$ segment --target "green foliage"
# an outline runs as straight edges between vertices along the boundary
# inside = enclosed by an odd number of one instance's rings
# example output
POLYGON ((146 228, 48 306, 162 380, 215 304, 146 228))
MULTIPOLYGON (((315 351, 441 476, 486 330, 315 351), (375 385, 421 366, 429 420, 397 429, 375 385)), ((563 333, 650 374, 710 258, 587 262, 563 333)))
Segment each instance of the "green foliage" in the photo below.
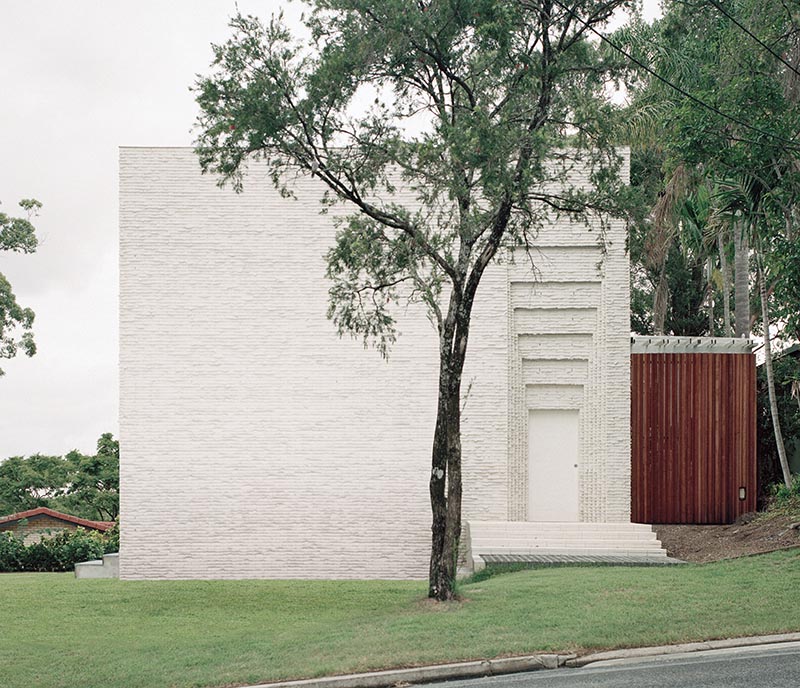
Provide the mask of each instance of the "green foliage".
POLYGON ((66 455, 65 460, 69 466, 69 488, 65 496, 56 501, 71 513, 79 510, 85 513, 94 513, 103 520, 112 520, 118 517, 119 507, 119 442, 113 439, 112 433, 105 433, 98 439, 96 455, 86 455, 73 451, 66 455))
MULTIPOLYGON (((37 352, 32 332, 34 313, 30 308, 24 308, 18 304, 9 282, 4 275, 0 272, 0 358, 13 358, 19 349, 28 356, 33 356, 37 352), (22 333, 18 339, 13 334, 17 327, 21 327, 22 333)), ((41 203, 32 199, 23 199, 19 204, 27 214, 27 218, 16 218, 0 212, 0 251, 10 251, 26 253, 34 252, 38 244, 31 218, 41 207, 41 203)), ((4 374, 0 367, 0 377, 4 374)))
POLYGON ((118 550, 118 533, 117 536, 117 549, 113 549, 113 538, 107 538, 101 533, 78 528, 77 530, 66 530, 58 533, 52 537, 43 537, 38 541, 25 545, 22 540, 9 533, 0 533, 0 572, 26 571, 31 572, 59 572, 72 570, 77 562, 99 559, 105 553, 118 550))
POLYGON ((451 328, 441 294, 449 293, 455 313, 468 317, 483 269, 502 246, 523 243, 552 215, 584 216, 599 208, 620 213, 623 193, 617 171, 621 162, 612 144, 614 109, 605 96, 606 81, 620 68, 619 60, 589 41, 587 25, 601 25, 618 9, 634 5, 628 0, 582 0, 569 11, 552 8, 544 14, 536 3, 511 3, 488 0, 424 3, 405 0, 316 0, 304 19, 313 39, 309 47, 296 40, 278 16, 266 23, 240 14, 231 19, 232 38, 215 48, 212 74, 197 81, 195 91, 200 110, 196 148, 202 166, 240 189, 246 160, 266 159, 275 185, 286 197, 295 194, 289 180, 298 170, 317 177, 327 189, 322 209, 341 201, 355 213, 339 219, 340 231, 327 259, 331 284, 329 316, 341 331, 375 344, 385 355, 396 336, 392 306, 401 301, 423 302, 446 343, 451 328), (566 181, 574 165, 589 168, 592 184, 578 190, 566 181), (556 154, 563 165, 545 163, 556 154), (395 194, 400 184, 411 193, 395 194))
MULTIPOLYGON (((773 362, 778 413, 785 438, 790 465, 794 473, 800 473, 800 402, 793 382, 800 380, 800 362, 795 353, 777 357, 773 362)), ((771 419, 764 366, 760 366, 758 373, 758 472, 760 491, 760 505, 767 507, 772 496, 773 485, 780 484, 781 491, 788 489, 783 482, 771 419)))
POLYGON ((45 538, 25 546, 24 557, 20 571, 41 572, 49 572, 62 571, 58 549, 52 545, 50 541, 45 538))
POLYGON ((772 486, 770 510, 773 513, 778 513, 788 515, 795 517, 800 517, 800 474, 795 474, 793 478, 791 486, 787 487, 783 482, 778 483, 772 486))
POLYGON ((79 528, 74 531, 63 531, 48 541, 56 559, 59 568, 57 570, 67 571, 73 569, 76 562, 100 559, 106 550, 105 540, 101 533, 94 531, 86 531, 79 528))
POLYGON ((51 506, 59 497, 67 492, 69 479, 69 469, 67 463, 60 457, 36 454, 29 457, 11 457, 0 463, 0 514, 5 515, 43 506, 51 506))
POLYGON ((17 538, 11 532, 0 532, 0 572, 22 571, 26 557, 26 549, 21 539, 17 538))
POLYGON ((104 548, 104 553, 112 553, 119 552, 120 542, 120 527, 119 518, 117 517, 114 526, 103 534, 104 548))
MULTIPOLYGON (((674 245, 669 248, 665 264, 665 277, 670 297, 666 310, 663 333, 667 335, 684 336, 701 336, 709 334, 707 314, 703 310, 705 299, 705 280, 702 262, 682 251, 679 246, 674 245)), ((660 271, 646 265, 641 253, 634 253, 632 248, 631 329, 634 333, 644 335, 655 335, 653 323, 653 302, 660 271)))
POLYGON ((0 515, 15 513, 42 506, 48 507, 91 520, 114 520, 119 514, 119 444, 110 433, 105 433, 98 439, 96 455, 85 455, 73 450, 63 457, 36 454, 29 457, 11 457, 0 463, 0 515))
MULTIPOLYGON (((629 81, 632 103, 627 116, 634 158, 644 161, 647 172, 638 176, 647 181, 662 174, 662 185, 649 183, 646 194, 656 212, 633 229, 631 257, 634 268, 634 327, 642 331, 648 323, 646 290, 653 297, 653 276, 646 276, 649 255, 646 237, 669 238, 654 244, 664 247, 673 239, 684 255, 700 265, 710 259, 719 277, 720 265, 713 238, 739 222, 746 226, 750 245, 764 260, 773 297, 772 312, 796 333, 800 299, 800 255, 797 251, 800 216, 797 211, 800 194, 800 146, 795 141, 800 130, 799 81, 795 73, 712 4, 666 0, 663 18, 650 25, 634 22, 619 33, 619 39, 642 63, 709 106, 705 107, 643 71, 635 72, 629 81), (679 167, 689 171, 689 183, 681 194, 669 199, 668 180, 679 167), (705 213, 685 212, 698 193, 707 193, 705 213), (670 217, 658 216, 657 208, 666 195, 675 213, 670 217)), ((756 0, 732 0, 723 4, 727 13, 780 56, 800 70, 800 13, 780 3, 763 3, 756 0)), ((710 289, 719 305, 722 300, 722 280, 686 279, 686 269, 694 269, 694 263, 676 261, 670 250, 671 265, 665 266, 670 290, 695 291, 695 298, 673 294, 685 304, 701 302, 710 289)), ((682 317, 683 328, 673 334, 689 334, 702 320, 682 317)), ((719 312, 714 313, 715 326, 709 334, 723 333, 719 312)))
MULTIPOLYGON (((774 288, 772 302, 772 311, 776 318, 784 323, 784 338, 792 340, 800 340, 800 222, 797 217, 800 212, 800 203, 796 198, 790 205, 795 216, 795 229, 794 233, 779 234, 773 238, 771 254, 771 264, 773 275, 772 285, 774 288)), ((797 177, 796 185, 800 187, 800 170, 794 172, 797 177)))
POLYGON ((41 203, 33 199, 23 199, 18 205, 29 214, 27 218, 13 218, 4 213, 0 212, 0 250, 4 250, 27 253, 31 253, 36 250, 38 243, 33 225, 30 221, 31 216, 36 214, 38 210, 42 207, 41 203))

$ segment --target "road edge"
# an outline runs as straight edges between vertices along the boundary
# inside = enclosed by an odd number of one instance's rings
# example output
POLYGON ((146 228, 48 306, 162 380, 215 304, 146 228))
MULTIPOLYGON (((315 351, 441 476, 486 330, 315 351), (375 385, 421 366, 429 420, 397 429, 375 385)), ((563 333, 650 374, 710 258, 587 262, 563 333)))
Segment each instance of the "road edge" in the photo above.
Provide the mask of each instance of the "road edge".
POLYGON ((667 645, 621 649, 584 655, 549 653, 486 660, 482 660, 324 677, 319 678, 255 684, 241 688, 379 688, 483 677, 565 667, 578 668, 600 661, 644 657, 740 647, 766 645, 800 641, 800 632, 744 637, 667 645))
POLYGON ((576 654, 538 654, 524 656, 465 662, 335 676, 310 679, 252 685, 242 688, 385 688, 392 686, 481 677, 557 668, 566 666, 567 662, 577 658, 576 654))
POLYGON ((566 662, 565 666, 572 668, 579 668, 592 663, 609 660, 636 658, 720 649, 766 645, 800 641, 800 633, 791 633, 755 636, 706 641, 657 646, 621 649, 601 652, 573 658, 566 662))

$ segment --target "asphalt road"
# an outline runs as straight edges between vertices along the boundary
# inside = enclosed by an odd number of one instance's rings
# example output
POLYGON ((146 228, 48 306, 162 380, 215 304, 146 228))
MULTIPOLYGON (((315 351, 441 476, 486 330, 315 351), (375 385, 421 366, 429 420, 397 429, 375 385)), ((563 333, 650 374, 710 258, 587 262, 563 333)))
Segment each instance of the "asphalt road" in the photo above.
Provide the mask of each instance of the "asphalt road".
POLYGON ((595 663, 579 669, 567 668, 436 684, 444 688, 666 688, 675 686, 697 688, 800 688, 800 642, 773 645, 657 656, 651 658, 616 660, 595 663))

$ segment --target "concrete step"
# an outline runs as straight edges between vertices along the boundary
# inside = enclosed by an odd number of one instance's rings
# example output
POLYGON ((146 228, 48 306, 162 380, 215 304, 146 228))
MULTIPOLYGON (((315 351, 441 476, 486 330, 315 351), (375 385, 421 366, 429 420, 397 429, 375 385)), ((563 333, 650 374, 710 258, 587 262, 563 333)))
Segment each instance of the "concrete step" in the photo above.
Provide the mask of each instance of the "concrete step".
POLYGON ((601 551, 605 553, 615 552, 666 553, 660 545, 649 547, 633 547, 622 544, 611 546, 594 545, 590 543, 572 544, 565 544, 551 543, 538 546, 508 546, 496 545, 479 549, 473 548, 473 553, 485 554, 489 553, 498 554, 527 553, 549 551, 559 551, 575 553, 601 551))
POLYGON ((653 532, 652 526, 647 524, 633 523, 616 523, 580 522, 562 522, 542 521, 538 522, 518 521, 482 521, 474 520, 469 522, 472 527, 488 530, 518 531, 571 530, 586 532, 591 531, 632 533, 633 532, 653 532))
POLYGON ((104 555, 102 560, 92 560, 75 564, 75 577, 81 579, 119 578, 119 553, 112 553, 104 555))
POLYGON ((568 550, 572 551, 601 549, 605 551, 626 551, 649 552, 660 552, 664 551, 660 543, 655 543, 649 547, 635 546, 625 543, 617 543, 609 544, 585 542, 579 543, 570 543, 548 542, 538 544, 530 543, 523 545, 507 545, 497 544, 485 546, 472 546, 471 551, 478 554, 493 553, 505 553, 524 552, 538 550, 568 550))
POLYGON ((555 531, 519 533, 488 532, 479 530, 471 530, 473 540, 494 539, 509 541, 536 539, 582 540, 588 538, 599 541, 605 541, 622 540, 629 541, 650 542, 657 539, 656 533, 634 533, 630 534, 620 533, 611 533, 559 532, 555 531))
POLYGON ((471 521, 467 525, 467 534, 469 553, 474 568, 482 568, 485 556, 559 556, 572 557, 581 556, 637 558, 646 557, 659 559, 667 556, 651 526, 643 524, 605 523, 579 523, 471 521))
POLYGON ((537 553, 525 555, 486 555, 484 563, 493 565, 526 564, 534 566, 559 565, 625 565, 629 566, 652 565, 662 565, 685 564, 683 561, 666 556, 632 555, 614 555, 588 554, 572 555, 561 553, 549 555, 537 553))

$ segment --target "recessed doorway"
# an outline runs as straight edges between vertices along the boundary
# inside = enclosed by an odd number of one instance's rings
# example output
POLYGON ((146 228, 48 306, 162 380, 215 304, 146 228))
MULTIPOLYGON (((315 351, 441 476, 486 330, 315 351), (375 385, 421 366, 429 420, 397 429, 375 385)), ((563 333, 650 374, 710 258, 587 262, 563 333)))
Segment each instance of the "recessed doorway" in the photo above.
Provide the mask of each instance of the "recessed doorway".
POLYGON ((576 409, 549 409, 545 410, 530 410, 529 416, 528 481, 528 521, 574 522, 579 520, 579 495, 578 472, 580 411, 576 409))

